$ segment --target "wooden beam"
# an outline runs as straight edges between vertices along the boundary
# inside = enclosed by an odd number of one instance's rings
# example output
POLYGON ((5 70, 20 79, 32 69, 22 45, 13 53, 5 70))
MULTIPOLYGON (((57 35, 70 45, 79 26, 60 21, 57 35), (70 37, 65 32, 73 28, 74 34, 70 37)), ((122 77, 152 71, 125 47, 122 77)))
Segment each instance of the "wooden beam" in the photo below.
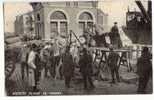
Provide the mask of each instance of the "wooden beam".
POLYGON ((138 6, 140 9, 143 15, 148 22, 151 23, 151 21, 150 16, 149 16, 141 2, 142 1, 135 1, 138 6))

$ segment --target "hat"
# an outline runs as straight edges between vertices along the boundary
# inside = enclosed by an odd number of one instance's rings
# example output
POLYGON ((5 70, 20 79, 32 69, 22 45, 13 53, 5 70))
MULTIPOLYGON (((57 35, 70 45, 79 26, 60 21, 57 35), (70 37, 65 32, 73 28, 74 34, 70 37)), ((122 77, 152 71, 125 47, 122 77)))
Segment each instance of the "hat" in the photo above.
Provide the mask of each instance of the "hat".
POLYGON ((148 52, 149 51, 148 47, 143 47, 142 53, 143 52, 148 52))
POLYGON ((70 51, 70 46, 69 45, 67 46, 66 47, 65 51, 68 52, 70 51))
POLYGON ((37 47, 38 46, 34 43, 33 42, 32 47, 33 49, 37 47))
POLYGON ((114 22, 114 24, 117 24, 117 22, 114 22))
POLYGON ((87 52, 87 48, 83 48, 82 50, 84 54, 85 53, 87 52))

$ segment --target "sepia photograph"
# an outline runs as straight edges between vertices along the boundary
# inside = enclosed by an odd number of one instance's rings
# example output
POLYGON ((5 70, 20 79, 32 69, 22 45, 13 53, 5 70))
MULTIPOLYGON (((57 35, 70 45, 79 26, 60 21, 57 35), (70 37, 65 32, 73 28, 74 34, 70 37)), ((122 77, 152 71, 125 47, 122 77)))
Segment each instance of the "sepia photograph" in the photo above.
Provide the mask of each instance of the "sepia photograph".
POLYGON ((45 1, 40 2, 31 1, 25 2, 19 2, 13 1, 3 2, 4 32, 4 48, 5 64, 4 66, 5 96, 49 96, 58 95, 56 96, 65 95, 109 95, 144 94, 153 94, 153 77, 152 54, 152 0, 116 0, 76 1, 78 0, 72 1, 55 1, 57 0, 45 1))

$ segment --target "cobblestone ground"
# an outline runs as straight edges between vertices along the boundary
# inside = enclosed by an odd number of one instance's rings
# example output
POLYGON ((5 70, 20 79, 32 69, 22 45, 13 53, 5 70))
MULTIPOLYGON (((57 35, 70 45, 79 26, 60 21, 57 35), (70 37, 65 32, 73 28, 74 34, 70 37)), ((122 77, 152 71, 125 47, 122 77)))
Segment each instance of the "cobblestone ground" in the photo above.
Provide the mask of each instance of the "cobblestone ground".
MULTIPOLYGON (((106 81, 99 80, 94 80, 94 82, 95 88, 90 90, 84 90, 83 88, 83 84, 82 82, 72 81, 71 84, 71 88, 65 88, 64 84, 64 80, 56 79, 58 80, 53 79, 49 77, 50 78, 41 78, 40 85, 37 87, 39 88, 41 92, 46 92, 45 96, 46 95, 53 95, 54 93, 56 94, 73 95, 81 95, 98 94, 103 94, 101 95, 108 94, 136 94, 137 86, 138 83, 137 82, 136 74, 135 74, 132 72, 127 72, 125 67, 121 67, 123 68, 120 68, 120 75, 122 79, 123 80, 119 83, 113 84, 110 83, 110 78, 106 81)), ((26 91, 27 85, 26 86, 26 81, 23 80, 22 82, 21 78, 20 69, 20 65, 18 64, 17 63, 15 71, 10 79, 11 80, 6 81, 6 85, 7 95, 12 95, 13 92, 22 92, 26 91)), ((148 84, 147 89, 146 88, 147 93, 152 93, 152 80, 150 80, 148 84)))

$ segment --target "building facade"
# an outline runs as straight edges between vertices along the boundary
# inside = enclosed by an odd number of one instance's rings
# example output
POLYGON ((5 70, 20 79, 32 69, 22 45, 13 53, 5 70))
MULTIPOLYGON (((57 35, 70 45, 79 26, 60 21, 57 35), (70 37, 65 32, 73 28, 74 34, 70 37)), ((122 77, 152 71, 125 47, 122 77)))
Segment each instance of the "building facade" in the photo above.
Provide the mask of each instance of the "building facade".
POLYGON ((17 35, 24 34, 34 34, 35 33, 34 22, 34 17, 33 12, 29 12, 21 15, 16 16, 16 19, 14 23, 15 34, 17 35))
POLYGON ((103 27, 107 26, 107 17, 108 15, 104 13, 99 9, 97 8, 98 2, 94 1, 74 1, 76 2, 70 1, 72 2, 49 2, 35 3, 31 3, 32 7, 33 7, 33 11, 35 22, 35 32, 37 36, 42 38, 43 39, 49 39, 53 38, 58 35, 62 36, 63 37, 67 37, 71 29, 75 34, 77 34, 78 36, 82 35, 84 30, 89 27, 89 28, 93 26, 91 25, 97 24, 103 27))

